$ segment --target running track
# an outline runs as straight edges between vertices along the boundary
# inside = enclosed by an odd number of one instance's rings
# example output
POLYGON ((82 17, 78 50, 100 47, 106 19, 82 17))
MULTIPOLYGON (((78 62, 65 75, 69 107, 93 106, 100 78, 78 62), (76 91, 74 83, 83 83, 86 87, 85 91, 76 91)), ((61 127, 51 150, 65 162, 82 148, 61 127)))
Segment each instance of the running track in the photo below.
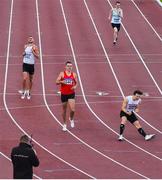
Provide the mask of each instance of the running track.
POLYGON ((17 144, 21 133, 34 134, 35 148, 40 158, 41 163, 39 168, 34 169, 35 178, 72 178, 76 179, 81 178, 103 178, 108 179, 112 178, 131 179, 152 178, 150 179, 162 178, 161 171, 162 152, 161 137, 162 128, 161 118, 162 97, 161 66, 162 50, 161 41, 162 29, 160 17, 162 13, 161 9, 154 1, 128 0, 121 1, 124 12, 123 26, 121 30, 118 44, 114 47, 112 44, 112 30, 108 21, 108 13, 112 5, 116 1, 101 0, 83 0, 12 0, 1 0, 0 13, 0 28, 1 38, 0 53, 0 75, 1 79, 0 86, 0 112, 1 116, 0 131, 0 167, 1 171, 0 178, 12 178, 12 167, 10 161, 5 157, 10 155, 11 148, 17 144), (67 59, 72 59, 75 65, 74 69, 78 75, 80 84, 77 91, 76 128, 65 133, 61 132, 61 109, 60 98, 56 93, 58 89, 55 85, 55 80, 58 74, 62 69, 67 59), (147 132, 156 134, 156 138, 149 142, 145 142, 132 126, 128 123, 125 133, 126 141, 120 143, 116 140, 120 121, 119 118, 119 112, 122 100, 125 95, 131 94, 134 89, 140 89, 149 94, 149 97, 144 98, 139 115, 143 126, 147 132), (17 91, 21 85, 21 71, 23 46, 28 35, 33 35, 40 48, 41 58, 36 64, 36 71, 31 101, 21 100, 17 91), (109 93, 107 96, 97 96, 95 91, 105 91, 109 93), (143 12, 144 18, 140 12, 143 12))

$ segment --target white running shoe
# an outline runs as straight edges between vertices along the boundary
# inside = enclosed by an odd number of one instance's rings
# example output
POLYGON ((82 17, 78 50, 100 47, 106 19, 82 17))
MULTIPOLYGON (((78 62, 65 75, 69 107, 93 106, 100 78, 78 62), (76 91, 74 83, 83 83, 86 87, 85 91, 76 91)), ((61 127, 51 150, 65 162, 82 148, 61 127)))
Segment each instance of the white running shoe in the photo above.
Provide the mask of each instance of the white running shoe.
POLYGON ((30 100, 31 98, 30 92, 28 95, 27 93, 27 99, 30 100))
POLYGON ((63 131, 67 131, 67 125, 65 124, 63 124, 63 128, 62 129, 63 131))
POLYGON ((26 95, 26 92, 24 92, 23 94, 22 92, 21 99, 24 99, 26 95))
POLYGON ((74 120, 70 120, 71 129, 72 128, 74 128, 75 127, 74 122, 74 120))
POLYGON ((123 141, 124 139, 123 135, 120 135, 118 139, 119 141, 123 141))
POLYGON ((150 140, 155 137, 155 134, 149 134, 151 135, 146 135, 145 138, 146 141, 150 140))
POLYGON ((22 95, 24 92, 24 90, 18 90, 18 93, 22 95))

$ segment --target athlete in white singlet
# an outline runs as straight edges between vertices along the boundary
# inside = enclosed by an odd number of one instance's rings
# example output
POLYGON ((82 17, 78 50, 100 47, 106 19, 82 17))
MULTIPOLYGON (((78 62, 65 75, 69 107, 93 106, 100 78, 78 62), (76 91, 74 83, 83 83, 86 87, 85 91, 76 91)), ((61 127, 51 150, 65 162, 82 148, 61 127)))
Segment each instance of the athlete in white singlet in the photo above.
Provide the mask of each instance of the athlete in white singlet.
POLYGON ((26 95, 27 99, 30 99, 31 97, 31 91, 33 78, 34 72, 35 57, 38 58, 39 58, 39 52, 38 47, 34 44, 34 40, 32 36, 31 35, 28 39, 28 43, 26 44, 24 48, 23 59, 23 85, 22 85, 23 87, 22 94, 21 98, 24 99, 25 97, 26 95))
POLYGON ((123 138, 123 134, 125 127, 126 122, 128 121, 134 125, 137 129, 140 134, 146 139, 144 140, 149 140, 153 138, 155 135, 153 134, 147 135, 141 126, 138 119, 135 114, 136 113, 139 111, 139 105, 141 102, 141 98, 143 94, 141 91, 137 90, 135 91, 134 91, 133 95, 129 96, 126 97, 123 102, 120 114, 121 121, 120 128, 120 132, 119 141, 121 141, 125 138, 123 138))
POLYGON ((113 28, 113 44, 116 44, 118 37, 118 33, 120 30, 121 19, 123 18, 123 12, 121 8, 120 7, 120 3, 121 2, 117 1, 115 7, 116 8, 112 8, 109 13, 109 20, 111 20, 111 24, 113 28))

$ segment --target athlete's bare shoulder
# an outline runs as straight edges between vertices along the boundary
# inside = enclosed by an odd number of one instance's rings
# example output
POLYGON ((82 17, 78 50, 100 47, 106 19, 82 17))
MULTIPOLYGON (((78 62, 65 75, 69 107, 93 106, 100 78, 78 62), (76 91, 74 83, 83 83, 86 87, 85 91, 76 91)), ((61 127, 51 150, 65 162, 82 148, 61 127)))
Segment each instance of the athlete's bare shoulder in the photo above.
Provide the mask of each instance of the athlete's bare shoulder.
POLYGON ((59 75, 61 77, 63 77, 64 76, 64 72, 62 70, 59 75))

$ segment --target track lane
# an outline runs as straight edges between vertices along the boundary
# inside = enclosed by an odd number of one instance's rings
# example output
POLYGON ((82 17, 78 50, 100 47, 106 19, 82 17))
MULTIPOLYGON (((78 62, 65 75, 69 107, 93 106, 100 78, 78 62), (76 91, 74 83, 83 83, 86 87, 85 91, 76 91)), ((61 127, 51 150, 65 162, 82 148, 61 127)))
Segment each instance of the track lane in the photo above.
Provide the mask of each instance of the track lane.
POLYGON ((0 75, 1 79, 0 84, 0 108, 4 107, 3 106, 2 94, 3 92, 4 76, 5 72, 4 69, 6 56, 7 44, 8 29, 9 21, 9 13, 8 13, 10 9, 10 1, 8 0, 3 0, 1 1, 0 12, 0 32, 1 38, 3 42, 3 43, 0 44, 0 75))
POLYGON ((134 0, 134 1, 136 4, 146 17, 147 19, 155 29, 160 36, 162 37, 162 33, 161 20, 158 16, 162 14, 162 10, 158 3, 152 0, 148 1, 144 1, 142 2, 139 0, 134 0))
POLYGON ((0 152, 0 163, 1 161, 0 166, 1 171, 0 178, 1 179, 11 179, 12 177, 12 167, 10 161, 6 159, 6 156, 5 158, 2 152, 0 152), (5 172, 7 173, 4 173, 5 172))
MULTIPOLYGON (((4 0, 1 1, 0 12, 0 31, 1 39, 3 43, 0 44, 0 75, 1 79, 0 84, 0 115, 1 119, 0 130, 0 152, 7 148, 4 146, 4 142, 8 140, 8 135, 5 133, 5 135, 3 138, 3 132, 5 132, 9 129, 8 128, 3 122, 5 121, 7 117, 5 111, 3 111, 4 106, 3 101, 3 88, 5 72, 5 64, 7 45, 8 28, 9 22, 9 15, 10 5, 10 1, 4 0)), ((12 178, 12 169, 11 165, 1 153, 0 156, 0 167, 1 171, 0 176, 1 179, 12 178)))

